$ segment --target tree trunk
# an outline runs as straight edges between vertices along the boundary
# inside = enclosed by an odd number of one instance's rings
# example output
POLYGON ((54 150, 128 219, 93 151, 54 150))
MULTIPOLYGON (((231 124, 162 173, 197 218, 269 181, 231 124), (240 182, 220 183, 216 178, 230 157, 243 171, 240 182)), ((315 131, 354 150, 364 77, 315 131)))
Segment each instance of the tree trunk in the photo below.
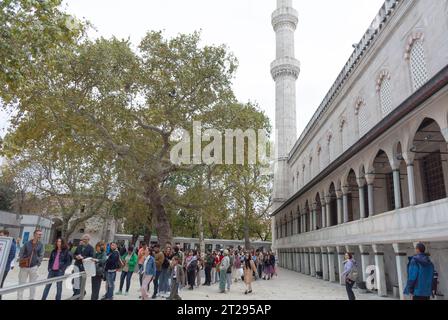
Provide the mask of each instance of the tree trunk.
POLYGON ((144 236, 144 240, 143 241, 149 246, 151 246, 151 238, 152 234, 150 233, 152 233, 150 229, 149 231, 146 231, 144 236))
POLYGON ((203 216, 203 210, 200 210, 199 223, 199 234, 200 246, 200 250, 201 254, 205 254, 205 244, 204 233, 203 216))
POLYGON ((140 235, 138 234, 133 234, 132 236, 132 240, 130 245, 133 246, 135 245, 140 235))
POLYGON ((69 222, 63 219, 62 223, 61 232, 61 236, 65 241, 67 243, 69 242, 69 238, 71 235, 72 234, 68 232, 69 226, 69 222))
POLYGON ((146 188, 146 196, 148 200, 149 198, 151 212, 153 212, 156 219, 156 230, 158 238, 159 243, 162 248, 168 243, 174 244, 173 243, 172 228, 163 204, 158 186, 158 183, 148 182, 146 188))
POLYGON ((245 210, 244 215, 245 213, 244 220, 244 233, 245 247, 247 250, 251 249, 250 237, 249 226, 249 210, 250 202, 248 199, 248 197, 246 197, 245 202, 245 210))

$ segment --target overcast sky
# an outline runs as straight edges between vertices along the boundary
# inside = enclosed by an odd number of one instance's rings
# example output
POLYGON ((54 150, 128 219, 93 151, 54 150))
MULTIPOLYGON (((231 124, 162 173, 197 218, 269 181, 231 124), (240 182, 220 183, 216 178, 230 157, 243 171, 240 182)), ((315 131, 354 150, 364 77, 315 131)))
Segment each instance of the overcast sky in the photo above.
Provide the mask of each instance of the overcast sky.
MULTIPOLYGON (((114 35, 120 38, 129 38, 136 46, 148 30, 164 30, 167 36, 173 36, 179 33, 187 33, 202 29, 202 41, 207 44, 226 44, 239 60, 239 68, 234 81, 234 90, 240 102, 256 101, 274 123, 275 107, 275 98, 274 83, 270 75, 270 63, 275 59, 275 35, 271 25, 271 14, 276 6, 276 0, 89 0, 66 0, 65 4, 69 12, 80 18, 84 18, 92 22, 97 31, 91 33, 92 37, 109 37, 114 35)), ((293 0, 294 6, 299 12, 299 23, 296 35, 296 56, 301 62, 301 72, 297 85, 298 133, 303 130, 353 51, 352 44, 357 43, 367 29, 385 0, 323 0, 317 1, 293 0)), ((0 135, 3 136, 6 124, 5 113, 0 113, 0 135)))

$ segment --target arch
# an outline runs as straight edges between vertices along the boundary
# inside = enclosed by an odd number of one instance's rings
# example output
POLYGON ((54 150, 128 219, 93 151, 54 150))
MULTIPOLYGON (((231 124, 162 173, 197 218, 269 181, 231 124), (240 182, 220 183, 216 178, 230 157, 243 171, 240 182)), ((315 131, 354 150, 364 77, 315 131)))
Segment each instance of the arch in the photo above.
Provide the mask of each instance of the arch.
MULTIPOLYGON (((410 129, 410 134, 413 138, 416 135, 420 128, 423 122, 424 123, 426 121, 434 121, 437 125, 439 129, 443 127, 443 125, 438 118, 426 114, 421 116, 421 120, 418 121, 414 123, 410 129)), ((448 121, 448 112, 447 114, 447 123, 448 121)))
POLYGON ((323 225, 322 222, 322 205, 321 200, 320 193, 317 193, 317 194, 314 200, 315 200, 316 208, 315 213, 316 211, 316 218, 315 216, 316 222, 316 228, 317 230, 322 229, 323 225))
POLYGON ((348 193, 347 195, 348 199, 348 222, 355 221, 360 219, 359 198, 359 191, 356 173, 353 169, 350 169, 346 182, 345 186, 347 187, 348 193))
POLYGON ((410 59, 411 51, 414 44, 418 41, 423 41, 424 39, 424 34, 421 32, 416 32, 411 35, 410 35, 406 44, 404 58, 409 61, 410 59))
POLYGON ((448 169, 445 164, 448 160, 448 155, 447 144, 439 125, 433 118, 424 118, 420 124, 417 131, 414 136, 410 152, 415 155, 414 168, 416 198, 417 204, 430 202, 442 199, 447 197, 448 173, 448 169))
POLYGON ((333 182, 332 182, 328 190, 329 199, 329 207, 330 211, 328 215, 329 215, 330 219, 328 223, 329 227, 338 225, 337 224, 337 199, 335 183, 333 182))
POLYGON ((393 175, 390 158, 384 150, 379 150, 374 159, 372 163, 372 167, 374 172, 375 177, 374 184, 374 211, 372 215, 378 214, 390 211, 395 209, 394 188, 393 179, 393 175))
POLYGON ((305 232, 307 232, 311 231, 310 226, 310 212, 309 201, 307 200, 305 204, 305 208, 304 209, 305 211, 304 216, 305 214, 304 222, 305 226, 304 227, 305 232))

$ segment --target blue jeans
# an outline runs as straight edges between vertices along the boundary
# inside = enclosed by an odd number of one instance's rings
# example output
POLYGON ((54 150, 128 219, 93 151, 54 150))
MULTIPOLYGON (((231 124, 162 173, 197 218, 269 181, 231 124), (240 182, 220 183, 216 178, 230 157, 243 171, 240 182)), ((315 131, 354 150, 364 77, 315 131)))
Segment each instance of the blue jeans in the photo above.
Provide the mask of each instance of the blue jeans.
POLYGON ((169 283, 169 269, 162 269, 159 280, 159 292, 163 292, 165 293, 170 292, 169 283))
POLYGON ((123 287, 125 279, 126 279, 126 292, 129 292, 131 281, 133 273, 134 272, 130 272, 122 271, 120 279, 120 282, 119 291, 122 292, 123 287))
POLYGON ((106 299, 108 300, 112 300, 113 298, 115 284, 116 276, 116 272, 106 272, 106 280, 107 284, 106 299))
POLYGON ((154 280, 154 291, 153 296, 156 296, 158 292, 159 285, 160 279, 161 271, 156 271, 156 274, 154 280))
MULTIPOLYGON (((63 276, 64 274, 64 272, 62 271, 58 271, 50 270, 47 279, 63 276)), ((56 296, 56 300, 61 300, 62 296, 62 281, 56 283, 57 291, 56 296)), ((46 300, 48 296, 52 284, 47 284, 45 288, 43 293, 42 300, 46 300)))

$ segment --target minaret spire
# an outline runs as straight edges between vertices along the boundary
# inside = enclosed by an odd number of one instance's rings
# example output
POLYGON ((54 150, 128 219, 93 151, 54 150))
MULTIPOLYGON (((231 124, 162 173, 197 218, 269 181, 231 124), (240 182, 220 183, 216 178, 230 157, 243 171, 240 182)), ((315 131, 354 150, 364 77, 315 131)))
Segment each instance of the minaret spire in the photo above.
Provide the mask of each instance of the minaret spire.
POLYGON ((287 162, 289 153, 293 147, 297 139, 296 108, 296 84, 300 71, 300 63, 295 58, 294 34, 298 23, 298 12, 292 6, 292 0, 277 0, 277 8, 272 15, 272 25, 276 34, 276 59, 271 65, 271 72, 276 85, 276 111, 275 118, 276 135, 275 139, 276 149, 276 163, 274 173, 273 210, 275 210, 290 196, 289 192, 289 188, 292 184, 292 176, 288 171, 288 166, 287 162))

